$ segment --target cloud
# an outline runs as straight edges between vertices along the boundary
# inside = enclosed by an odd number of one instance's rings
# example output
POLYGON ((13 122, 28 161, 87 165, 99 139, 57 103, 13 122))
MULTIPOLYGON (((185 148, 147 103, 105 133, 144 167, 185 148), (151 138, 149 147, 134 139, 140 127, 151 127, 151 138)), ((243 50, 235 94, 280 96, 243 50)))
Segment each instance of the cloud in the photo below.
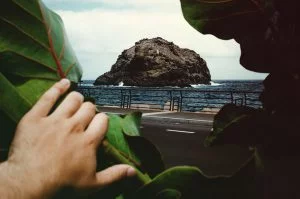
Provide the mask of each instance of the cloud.
MULTIPOLYGON (((240 55, 240 50, 239 46, 234 40, 224 41, 210 35, 202 35, 194 29, 185 21, 181 12, 180 1, 166 0, 85 0, 84 3, 100 3, 114 7, 131 5, 137 7, 143 7, 146 9, 111 9, 104 6, 96 7, 91 9, 83 10, 56 9, 57 13, 60 14, 64 21, 69 38, 78 57, 84 69, 84 79, 94 79, 105 72, 109 71, 111 67, 116 61, 118 56, 123 50, 133 46, 136 41, 145 38, 153 38, 159 36, 184 48, 188 48, 196 51, 202 57, 207 60, 212 60, 213 57, 236 57, 229 60, 237 60, 240 55)), ((208 65, 213 64, 215 65, 211 70, 212 76, 222 77, 222 70, 214 64, 219 63, 222 66, 221 62, 214 62, 208 61, 208 65)), ((50 8, 52 3, 61 4, 73 2, 74 5, 80 0, 51 0, 50 8)), ((235 62, 235 66, 240 65, 235 62)))

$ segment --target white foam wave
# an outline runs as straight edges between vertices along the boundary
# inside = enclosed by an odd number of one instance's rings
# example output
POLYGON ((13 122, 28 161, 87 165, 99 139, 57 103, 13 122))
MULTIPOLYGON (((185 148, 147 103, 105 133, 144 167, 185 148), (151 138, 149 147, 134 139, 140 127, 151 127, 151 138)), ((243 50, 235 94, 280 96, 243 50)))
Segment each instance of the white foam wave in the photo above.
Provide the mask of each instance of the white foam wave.
POLYGON ((121 81, 118 86, 121 87, 125 86, 124 85, 124 82, 122 81, 121 81))
POLYGON ((195 88, 199 88, 213 86, 222 86, 223 84, 213 82, 212 80, 210 83, 210 85, 202 84, 192 84, 191 87, 195 88))
POLYGON ((214 81, 209 82, 211 83, 211 86, 219 86, 223 85, 223 84, 212 82, 214 81))
POLYGON ((207 86, 209 85, 201 84, 192 84, 191 87, 196 88, 205 87, 203 86, 207 86))
POLYGON ((85 83, 81 83, 78 85, 82 86, 89 87, 95 86, 93 84, 85 83))

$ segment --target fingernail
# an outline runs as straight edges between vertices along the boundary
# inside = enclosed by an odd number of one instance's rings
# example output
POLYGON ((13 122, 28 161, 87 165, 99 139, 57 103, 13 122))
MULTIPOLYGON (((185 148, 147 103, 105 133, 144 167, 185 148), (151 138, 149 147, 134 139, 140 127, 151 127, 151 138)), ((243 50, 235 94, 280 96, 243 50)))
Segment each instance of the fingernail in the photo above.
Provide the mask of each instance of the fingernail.
POLYGON ((70 80, 66 79, 61 79, 60 83, 64 86, 69 86, 70 84, 70 80))
POLYGON ((130 167, 127 171, 127 177, 132 177, 136 175, 136 170, 134 168, 130 167))

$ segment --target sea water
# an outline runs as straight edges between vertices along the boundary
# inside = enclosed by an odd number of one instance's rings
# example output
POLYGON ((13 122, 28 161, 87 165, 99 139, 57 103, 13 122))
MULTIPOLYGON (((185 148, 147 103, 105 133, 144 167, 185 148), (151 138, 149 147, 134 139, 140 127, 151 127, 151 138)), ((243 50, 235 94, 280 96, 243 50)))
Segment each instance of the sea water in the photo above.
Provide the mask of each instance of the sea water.
POLYGON ((211 85, 191 85, 191 87, 184 88, 174 87, 155 87, 147 88, 124 86, 123 81, 117 86, 93 86, 94 80, 83 80, 78 90, 86 96, 93 97, 98 105, 115 106, 121 106, 123 104, 137 105, 142 104, 163 109, 172 102, 177 106, 180 104, 183 111, 200 111, 206 108, 219 108, 228 103, 233 103, 255 107, 262 107, 259 98, 260 93, 263 89, 263 80, 215 80, 211 82, 211 85))

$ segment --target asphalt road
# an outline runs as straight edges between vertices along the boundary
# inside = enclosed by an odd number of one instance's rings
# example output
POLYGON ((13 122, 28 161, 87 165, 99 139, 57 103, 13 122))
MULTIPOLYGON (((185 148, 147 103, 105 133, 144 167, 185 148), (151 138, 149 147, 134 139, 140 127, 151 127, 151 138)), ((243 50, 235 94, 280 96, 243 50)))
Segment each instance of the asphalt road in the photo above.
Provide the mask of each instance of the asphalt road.
POLYGON ((151 141, 158 147, 162 154, 167 168, 174 166, 185 165, 196 166, 209 175, 230 174, 235 171, 249 158, 250 154, 248 149, 230 145, 209 147, 209 148, 204 147, 204 142, 205 138, 209 133, 212 127, 212 117, 204 118, 199 115, 199 122, 196 124, 191 124, 183 120, 190 118, 183 117, 179 120, 176 119, 172 120, 168 120, 158 119, 157 121, 149 120, 145 117, 142 123, 142 134, 151 141))
MULTIPOLYGON (((248 160, 251 154, 248 148, 242 148, 237 146, 231 145, 208 147, 209 148, 204 147, 204 141, 207 135, 209 135, 212 126, 215 113, 197 113, 175 112, 147 110, 138 110, 143 112, 142 127, 141 125, 143 136, 145 137, 154 143, 160 150, 167 168, 174 166, 180 166, 184 165, 195 166, 199 168, 208 175, 229 175, 235 172, 244 162, 248 160)), ((109 113, 121 114, 125 114, 136 110, 128 109, 110 108, 101 107, 101 111, 109 113)))

